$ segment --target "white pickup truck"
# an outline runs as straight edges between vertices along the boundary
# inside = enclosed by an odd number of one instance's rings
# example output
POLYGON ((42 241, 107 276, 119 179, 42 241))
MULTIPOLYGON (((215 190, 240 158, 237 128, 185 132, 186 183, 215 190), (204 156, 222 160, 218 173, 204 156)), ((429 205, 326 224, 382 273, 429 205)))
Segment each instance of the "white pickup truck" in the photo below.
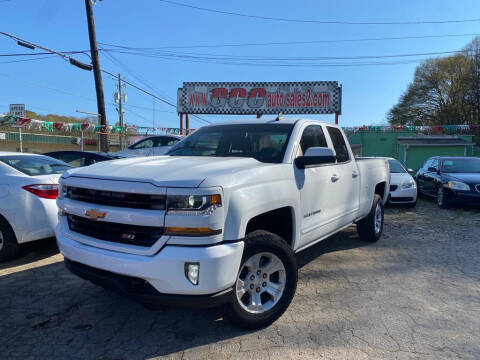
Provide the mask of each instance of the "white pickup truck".
POLYGON ((296 290, 297 280, 296 253, 355 223, 361 239, 374 243, 381 237, 383 226, 383 207, 389 193, 389 167, 386 159, 355 159, 343 133, 337 126, 312 120, 258 120, 212 125, 201 128, 174 146, 166 156, 117 160, 68 171, 61 177, 58 203, 60 220, 56 232, 58 244, 67 266, 72 272, 99 285, 117 290, 146 304, 209 306, 226 305, 227 314, 238 326, 251 329, 267 326, 281 316, 290 304, 296 290))

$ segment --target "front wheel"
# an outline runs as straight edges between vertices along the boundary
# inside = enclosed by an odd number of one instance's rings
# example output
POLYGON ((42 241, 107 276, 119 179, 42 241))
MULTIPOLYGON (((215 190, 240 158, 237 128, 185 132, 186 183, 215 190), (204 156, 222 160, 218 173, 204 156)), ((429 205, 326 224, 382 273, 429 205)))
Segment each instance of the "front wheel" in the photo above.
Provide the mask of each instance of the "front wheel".
POLYGON ((384 218, 384 210, 383 206, 382 199, 378 194, 375 194, 373 203, 370 212, 366 217, 361 220, 357 222, 357 231, 359 235, 361 240, 369 242, 377 242, 380 238, 382 234, 383 230, 384 218))
POLYGON ((245 238, 245 249, 233 292, 231 301, 228 307, 228 315, 232 322, 243 329, 258 329, 269 325, 279 318, 286 310, 292 300, 296 290, 298 276, 296 260, 293 252, 286 242, 276 235, 265 231, 254 231, 245 238))
POLYGON ((447 193, 442 185, 439 185, 437 191, 437 203, 439 207, 445 209, 449 207, 450 207, 450 201, 447 193))

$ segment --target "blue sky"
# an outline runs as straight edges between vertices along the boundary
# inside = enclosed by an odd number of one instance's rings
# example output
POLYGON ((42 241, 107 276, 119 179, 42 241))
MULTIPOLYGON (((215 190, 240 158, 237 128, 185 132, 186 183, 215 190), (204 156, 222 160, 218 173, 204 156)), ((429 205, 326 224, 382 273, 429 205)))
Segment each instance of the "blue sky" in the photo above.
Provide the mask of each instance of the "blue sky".
MULTIPOLYGON (((408 25, 350 25, 280 22, 223 15, 175 6, 158 0, 104 0, 94 7, 98 42, 136 47, 155 47, 328 40, 480 33, 480 22, 408 25)), ((115 73, 121 72, 127 80, 147 88, 138 81, 139 76, 155 89, 156 94, 176 103, 176 90, 185 81, 290 81, 337 80, 343 85, 343 112, 339 122, 344 126, 384 123, 387 112, 395 103, 413 77, 416 64, 334 67, 265 67, 189 62, 116 53, 115 57, 122 65, 105 55, 101 54, 101 67, 115 73)), ((372 1, 364 2, 353 0, 331 1, 306 0, 290 1, 244 1, 240 2, 177 0, 183 3, 221 10, 264 16, 300 19, 333 20, 360 22, 430 21, 480 18, 480 2, 476 0, 450 1, 436 0, 372 1)), ((27 108, 42 114, 51 113, 75 115, 75 109, 96 112, 96 104, 93 74, 74 67, 64 60, 55 57, 31 61, 14 62, 28 57, 0 57, 0 113, 7 112, 9 103, 25 103, 27 108)), ((1 30, 54 49, 64 51, 89 49, 88 34, 83 0, 0 0, 1 30)), ((175 52, 189 52, 242 56, 295 57, 389 55, 454 51, 463 48, 474 36, 437 38, 263 46, 212 48, 168 49, 175 52)), ((128 86, 125 90, 128 95, 125 117, 126 123, 149 127, 153 122, 153 99, 128 86)), ((169 127, 179 126, 175 109, 155 101, 155 125, 169 127)), ((111 102, 117 83, 104 73, 103 79, 107 104, 107 119, 111 124, 118 120, 118 116, 111 102)), ((26 53, 32 51, 18 46, 11 40, 0 36, 0 54, 26 53)), ((401 61, 423 58, 419 56, 411 58, 375 59, 371 61, 401 61)), ((225 116, 201 116, 213 122, 232 118, 225 116)), ((88 58, 81 54, 75 57, 88 63, 88 58)), ((317 117, 332 122, 333 115, 317 117)), ((193 119, 191 127, 199 127, 201 123, 193 119)), ((338 60, 344 64, 353 60, 338 60)))

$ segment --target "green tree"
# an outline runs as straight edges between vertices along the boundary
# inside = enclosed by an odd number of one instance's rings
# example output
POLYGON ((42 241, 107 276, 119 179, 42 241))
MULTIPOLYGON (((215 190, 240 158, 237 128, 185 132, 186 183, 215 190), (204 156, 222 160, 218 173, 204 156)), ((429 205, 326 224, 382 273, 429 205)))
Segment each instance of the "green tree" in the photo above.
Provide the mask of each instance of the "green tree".
POLYGON ((480 107, 480 38, 476 37, 465 49, 454 55, 442 58, 428 59, 418 66, 415 72, 414 79, 395 106, 388 112, 387 119, 391 124, 410 125, 474 124, 479 122, 480 107))

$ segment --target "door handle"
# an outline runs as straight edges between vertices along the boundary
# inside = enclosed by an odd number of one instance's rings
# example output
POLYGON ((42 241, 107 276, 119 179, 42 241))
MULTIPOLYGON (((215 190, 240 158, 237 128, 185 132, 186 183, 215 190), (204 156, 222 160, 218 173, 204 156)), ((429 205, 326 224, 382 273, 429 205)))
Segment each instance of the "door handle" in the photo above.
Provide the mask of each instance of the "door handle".
POLYGON ((357 171, 353 171, 352 173, 352 177, 355 178, 359 176, 359 173, 357 171))
POLYGON ((338 181, 339 180, 339 176, 338 176, 335 174, 334 173, 331 177, 331 181, 334 182, 338 181))

